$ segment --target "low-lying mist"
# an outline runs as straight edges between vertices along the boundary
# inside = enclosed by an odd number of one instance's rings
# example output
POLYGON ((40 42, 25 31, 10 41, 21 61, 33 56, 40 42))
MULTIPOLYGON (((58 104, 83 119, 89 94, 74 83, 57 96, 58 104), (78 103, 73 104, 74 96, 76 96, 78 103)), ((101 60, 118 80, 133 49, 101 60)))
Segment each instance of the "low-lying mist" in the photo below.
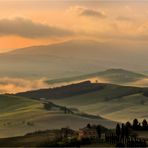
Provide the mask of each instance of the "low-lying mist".
POLYGON ((0 78, 0 94, 10 93, 14 94, 15 93, 22 92, 26 91, 39 89, 42 88, 47 88, 50 86, 44 81, 47 79, 43 78, 35 80, 27 79, 18 78, 14 78, 4 77, 5 78, 0 78))
POLYGON ((1 77, 0 80, 0 94, 7 94, 5 93, 14 94, 19 92, 23 92, 33 90, 41 89, 46 88, 50 88, 59 87, 67 85, 79 83, 85 81, 91 81, 92 83, 96 82, 100 82, 101 83, 106 82, 105 80, 96 78, 85 79, 81 80, 76 80, 68 82, 63 82, 48 84, 47 81, 49 79, 45 78, 35 79, 19 78, 3 77, 1 77))
POLYGON ((136 81, 135 82, 130 84, 130 85, 135 86, 144 87, 148 87, 148 78, 146 78, 136 81))
MULTIPOLYGON (((42 89, 46 88, 50 88, 59 87, 67 85, 79 83, 85 81, 91 81, 93 83, 113 83, 110 80, 99 77, 94 77, 86 79, 76 80, 71 81, 67 82, 65 81, 57 83, 48 83, 48 79, 46 78, 33 79, 25 78, 17 78, 5 77, 1 77, 0 80, 0 94, 7 94, 5 93, 14 94, 20 92, 24 92, 26 91, 42 89)), ((147 79, 143 79, 129 83, 126 83, 126 85, 131 86, 144 87, 148 87, 148 79, 146 78, 147 79)))

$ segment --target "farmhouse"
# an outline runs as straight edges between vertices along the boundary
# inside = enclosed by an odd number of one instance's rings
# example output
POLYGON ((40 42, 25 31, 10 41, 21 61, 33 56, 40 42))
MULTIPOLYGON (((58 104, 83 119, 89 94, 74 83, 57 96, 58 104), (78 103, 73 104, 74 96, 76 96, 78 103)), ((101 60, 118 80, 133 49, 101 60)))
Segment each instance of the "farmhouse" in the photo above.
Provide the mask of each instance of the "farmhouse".
POLYGON ((98 134, 96 128, 91 127, 89 128, 90 127, 87 127, 80 129, 78 133, 79 140, 80 139, 86 138, 93 139, 97 139, 98 138, 98 134))

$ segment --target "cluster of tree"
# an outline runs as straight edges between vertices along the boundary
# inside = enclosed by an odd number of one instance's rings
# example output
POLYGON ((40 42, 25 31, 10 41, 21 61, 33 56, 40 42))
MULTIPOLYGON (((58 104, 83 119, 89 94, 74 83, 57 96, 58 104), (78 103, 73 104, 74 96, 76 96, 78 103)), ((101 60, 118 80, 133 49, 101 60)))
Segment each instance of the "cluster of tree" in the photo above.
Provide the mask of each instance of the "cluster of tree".
POLYGON ((65 114, 74 114, 71 110, 66 107, 63 108, 65 114))
POLYGON ((122 124, 120 127, 120 124, 117 124, 116 129, 116 135, 119 137, 129 137, 131 129, 132 130, 148 130, 148 123, 146 119, 143 120, 141 124, 138 120, 139 119, 135 119, 134 118, 133 123, 128 122, 130 121, 126 122, 126 124, 122 124))
POLYGON ((69 109, 69 108, 57 105, 56 105, 51 102, 44 102, 44 108, 47 110, 53 110, 51 109, 56 108, 62 111, 66 114, 74 114, 74 112, 69 109))
POLYGON ((148 123, 146 119, 144 119, 141 123, 137 120, 139 119, 134 119, 132 124, 129 122, 127 122, 129 127, 134 130, 148 130, 148 123))
POLYGON ((128 138, 130 135, 130 128, 129 123, 125 123, 127 124, 122 124, 120 127, 120 124, 117 124, 116 129, 116 136, 119 138, 126 138, 124 137, 128 138))
POLYGON ((148 130, 148 123, 146 119, 143 120, 142 123, 138 123, 140 122, 136 119, 134 119, 133 122, 133 127, 131 127, 135 130, 148 130))

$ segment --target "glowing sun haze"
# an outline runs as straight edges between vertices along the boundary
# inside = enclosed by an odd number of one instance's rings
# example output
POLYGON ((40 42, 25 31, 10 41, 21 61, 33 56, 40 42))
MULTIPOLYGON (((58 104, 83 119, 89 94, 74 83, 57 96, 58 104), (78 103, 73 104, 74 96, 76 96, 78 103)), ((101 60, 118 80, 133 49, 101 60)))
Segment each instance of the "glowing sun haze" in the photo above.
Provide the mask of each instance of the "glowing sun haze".
POLYGON ((134 44, 135 42, 147 44, 148 36, 148 22, 147 18, 148 14, 147 5, 148 7, 148 2, 144 0, 138 1, 126 0, 92 0, 88 1, 82 0, 0 0, 0 52, 3 52, 17 48, 34 45, 50 44, 67 40, 76 39, 86 39, 100 41, 104 41, 116 42, 121 41, 126 43, 129 42, 134 44))

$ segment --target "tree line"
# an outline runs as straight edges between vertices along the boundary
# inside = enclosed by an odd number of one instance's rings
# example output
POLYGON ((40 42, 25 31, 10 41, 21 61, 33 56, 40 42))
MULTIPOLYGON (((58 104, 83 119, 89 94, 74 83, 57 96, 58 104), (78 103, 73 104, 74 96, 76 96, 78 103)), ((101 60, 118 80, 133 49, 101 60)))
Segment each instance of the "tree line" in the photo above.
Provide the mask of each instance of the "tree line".
POLYGON ((129 122, 129 121, 124 124, 120 125, 119 122, 116 127, 116 133, 117 137, 123 138, 124 137, 128 138, 130 135, 132 130, 148 130, 148 123, 146 119, 144 119, 141 123, 137 120, 139 119, 134 119, 132 123, 129 122))

